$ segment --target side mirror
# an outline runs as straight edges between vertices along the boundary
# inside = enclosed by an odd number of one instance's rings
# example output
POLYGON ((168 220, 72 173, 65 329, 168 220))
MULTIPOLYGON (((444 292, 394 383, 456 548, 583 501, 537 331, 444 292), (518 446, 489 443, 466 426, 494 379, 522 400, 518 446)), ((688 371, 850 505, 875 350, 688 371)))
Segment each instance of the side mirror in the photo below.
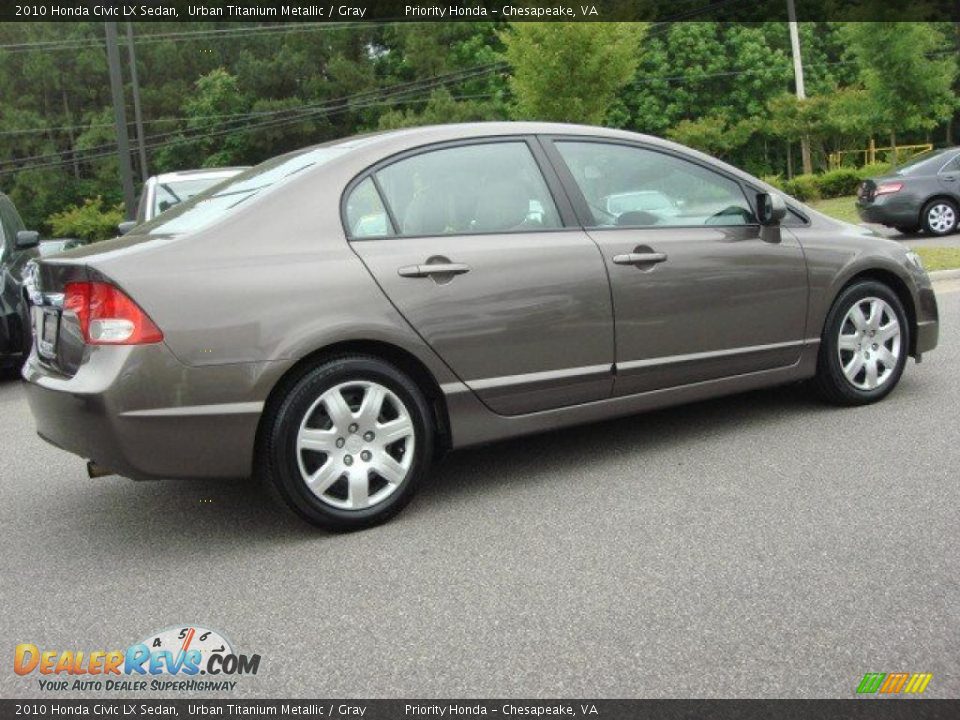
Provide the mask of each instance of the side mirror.
POLYGON ((124 221, 118 225, 119 234, 124 235, 131 231, 138 224, 136 221, 124 221))
POLYGON ((27 249, 39 246, 39 235, 38 231, 22 230, 17 232, 15 245, 17 249, 27 249))
POLYGON ((765 193, 757 193, 757 207, 760 225, 771 226, 779 225, 786 215, 787 210, 785 202, 779 194, 765 193))

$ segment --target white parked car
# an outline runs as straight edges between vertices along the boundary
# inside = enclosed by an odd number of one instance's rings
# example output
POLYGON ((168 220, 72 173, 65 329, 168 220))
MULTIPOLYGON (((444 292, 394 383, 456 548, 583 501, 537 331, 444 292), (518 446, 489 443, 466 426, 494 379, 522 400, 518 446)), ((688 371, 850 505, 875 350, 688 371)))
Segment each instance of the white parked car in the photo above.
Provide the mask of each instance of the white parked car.
POLYGON ((194 196, 225 180, 229 179, 249 168, 249 165, 225 168, 213 168, 181 171, 159 174, 149 178, 144 185, 139 201, 135 219, 121 223, 118 227, 122 235, 137 225, 152 219, 169 208, 194 196))

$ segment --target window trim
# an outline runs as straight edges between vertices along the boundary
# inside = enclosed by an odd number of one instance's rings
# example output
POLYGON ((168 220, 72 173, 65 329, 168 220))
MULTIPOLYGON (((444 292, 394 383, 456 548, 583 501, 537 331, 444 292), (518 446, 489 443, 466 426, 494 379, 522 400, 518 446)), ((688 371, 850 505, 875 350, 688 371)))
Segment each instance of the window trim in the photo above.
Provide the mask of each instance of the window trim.
POLYGON ((576 231, 581 230, 581 225, 559 176, 537 140, 537 136, 528 134, 471 137, 425 144, 389 155, 369 166, 353 177, 346 185, 341 195, 340 206, 341 223, 347 242, 363 242, 441 237, 476 237, 515 234, 537 234, 576 231), (519 143, 526 146, 545 184, 558 214, 561 225, 555 228, 526 228, 519 230, 462 232, 438 234, 403 234, 376 175, 380 170, 413 157, 441 150, 487 144, 519 143), (352 236, 347 221, 347 200, 357 187, 368 177, 372 180, 394 229, 394 234, 362 238, 352 236))
POLYGON ((590 135, 567 135, 545 134, 538 137, 561 180, 575 210, 582 229, 592 231, 692 229, 697 228, 757 228, 761 226, 759 222, 735 224, 650 225, 596 226, 585 221, 593 218, 593 214, 577 182, 556 145, 560 142, 574 142, 621 146, 654 152, 676 159, 690 163, 724 178, 734 183, 743 195, 746 204, 756 219, 757 215, 755 200, 747 190, 750 186, 738 177, 684 154, 649 143, 624 139, 590 135))

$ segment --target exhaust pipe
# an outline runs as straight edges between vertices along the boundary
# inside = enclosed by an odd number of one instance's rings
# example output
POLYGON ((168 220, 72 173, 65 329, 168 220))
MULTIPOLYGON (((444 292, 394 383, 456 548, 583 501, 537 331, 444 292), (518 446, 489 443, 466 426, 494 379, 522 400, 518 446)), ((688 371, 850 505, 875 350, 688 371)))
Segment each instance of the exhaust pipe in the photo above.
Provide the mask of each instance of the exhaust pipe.
POLYGON ((87 460, 87 469, 88 477, 92 479, 110 476, 115 474, 115 472, 107 468, 101 466, 91 460, 87 460))

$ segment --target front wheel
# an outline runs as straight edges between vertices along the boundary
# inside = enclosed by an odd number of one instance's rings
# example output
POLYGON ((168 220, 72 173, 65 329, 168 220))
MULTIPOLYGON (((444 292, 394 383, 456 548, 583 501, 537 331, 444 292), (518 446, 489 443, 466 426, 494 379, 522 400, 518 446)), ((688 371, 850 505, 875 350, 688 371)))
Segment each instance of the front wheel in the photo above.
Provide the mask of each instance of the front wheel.
POLYGON ((922 211, 921 217, 924 229, 929 235, 940 236, 948 235, 956 231, 958 222, 958 207, 953 201, 945 199, 935 199, 927 204, 922 211))
POLYGON ((283 398, 268 408, 258 453, 259 471, 291 509, 312 524, 336 531, 356 530, 382 523, 400 511, 411 499, 432 458, 433 428, 429 406, 417 385, 395 367, 374 357, 348 356, 327 361, 309 371, 289 389, 283 398))
POLYGON ((817 373, 814 382, 821 395, 830 402, 843 405, 862 405, 878 401, 891 392, 901 377, 909 350, 910 330, 902 303, 890 287, 875 281, 860 281, 843 290, 837 298, 828 314, 820 344, 817 373))

